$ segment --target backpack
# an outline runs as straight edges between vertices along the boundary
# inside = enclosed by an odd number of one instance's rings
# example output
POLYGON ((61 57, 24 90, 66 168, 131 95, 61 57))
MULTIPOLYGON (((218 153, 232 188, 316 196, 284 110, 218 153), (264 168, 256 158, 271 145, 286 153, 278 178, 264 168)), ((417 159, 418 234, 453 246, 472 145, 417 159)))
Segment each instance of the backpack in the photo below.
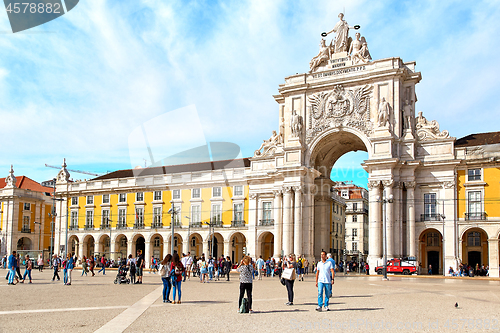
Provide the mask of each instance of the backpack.
POLYGON ((132 262, 131 260, 130 265, 130 273, 131 273, 135 274, 136 270, 136 266, 133 260, 132 262))
POLYGON ((301 269, 302 267, 302 262, 299 260, 297 263, 297 268, 301 269))
POLYGON ((249 313, 249 305, 248 298, 243 298, 239 311, 239 313, 249 313))
POLYGON ((182 273, 182 267, 181 267, 178 265, 176 265, 175 268, 175 275, 181 275, 182 273))
POLYGON ((159 271, 159 274, 161 278, 165 277, 167 272, 167 270, 165 266, 166 265, 162 265, 159 271))

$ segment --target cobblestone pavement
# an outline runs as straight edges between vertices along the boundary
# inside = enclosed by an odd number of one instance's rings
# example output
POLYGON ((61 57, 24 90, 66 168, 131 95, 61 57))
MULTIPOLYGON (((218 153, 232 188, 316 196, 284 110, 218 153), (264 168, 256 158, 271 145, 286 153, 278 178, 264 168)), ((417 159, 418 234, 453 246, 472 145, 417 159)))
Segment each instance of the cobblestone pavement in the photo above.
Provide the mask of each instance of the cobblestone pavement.
MULTIPOLYGON (((286 288, 281 285, 277 278, 265 278, 261 281, 255 281, 253 289, 253 314, 237 314, 239 286, 237 274, 232 274, 230 283, 223 280, 202 285, 197 278, 182 284, 182 304, 163 304, 161 297, 161 281, 157 274, 145 273, 143 285, 116 285, 112 283, 117 271, 108 271, 107 276, 80 277, 81 271, 74 271, 72 286, 65 286, 60 282, 51 282, 52 272, 46 269, 43 273, 33 271, 33 284, 7 285, 7 280, 0 284, 0 332, 93 332, 97 330, 101 332, 177 332, 183 330, 191 332, 220 331, 262 332, 305 331, 420 331, 429 332, 461 330, 473 332, 500 331, 500 281, 469 278, 449 279, 391 276, 389 281, 382 281, 381 276, 337 276, 330 304, 331 311, 316 312, 317 294, 312 275, 306 276, 305 281, 295 281, 295 305, 286 307, 286 288)), ((7 270, 0 270, 3 275, 7 270)))

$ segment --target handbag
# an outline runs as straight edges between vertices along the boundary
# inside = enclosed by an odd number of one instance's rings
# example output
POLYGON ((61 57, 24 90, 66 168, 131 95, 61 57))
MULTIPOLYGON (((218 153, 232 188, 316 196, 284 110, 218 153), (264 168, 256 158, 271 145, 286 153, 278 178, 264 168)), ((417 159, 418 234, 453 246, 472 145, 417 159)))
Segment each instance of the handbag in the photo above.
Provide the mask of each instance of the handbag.
POLYGON ((282 275, 282 278, 288 280, 295 280, 296 276, 295 271, 295 269, 291 268, 285 268, 282 275))
POLYGON ((285 286, 286 283, 284 278, 281 278, 280 281, 283 286, 285 286))

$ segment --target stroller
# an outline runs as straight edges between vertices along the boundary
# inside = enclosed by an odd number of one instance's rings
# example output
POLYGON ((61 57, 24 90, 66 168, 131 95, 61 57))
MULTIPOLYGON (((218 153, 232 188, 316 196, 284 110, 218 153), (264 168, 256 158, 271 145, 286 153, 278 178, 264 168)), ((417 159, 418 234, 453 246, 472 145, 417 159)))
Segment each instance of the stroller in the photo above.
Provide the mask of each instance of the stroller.
POLYGON ((127 278, 127 275, 128 269, 125 264, 124 266, 123 264, 119 267, 117 275, 114 281, 114 284, 120 284, 124 283, 129 284, 131 279, 127 278))

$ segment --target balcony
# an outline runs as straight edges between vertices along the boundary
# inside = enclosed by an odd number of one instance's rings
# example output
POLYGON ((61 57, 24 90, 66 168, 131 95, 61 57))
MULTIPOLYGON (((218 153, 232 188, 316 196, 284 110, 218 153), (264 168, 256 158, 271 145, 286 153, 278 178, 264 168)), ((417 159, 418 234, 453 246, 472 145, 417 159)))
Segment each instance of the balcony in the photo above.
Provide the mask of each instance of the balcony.
POLYGON ((69 228, 69 230, 78 230, 79 229, 78 225, 70 225, 69 228))
POLYGON ((259 226, 273 226, 274 224, 274 219, 268 219, 264 220, 259 220, 259 226))
POLYGON ((190 225, 191 228, 201 228, 202 226, 202 222, 191 222, 190 225))
MULTIPOLYGON (((177 228, 182 228, 182 223, 180 222, 174 222, 174 229, 177 228)), ((170 229, 170 226, 169 227, 170 229)))
POLYGON ((94 225, 85 225, 84 228, 86 230, 94 230, 94 225))
POLYGON ((140 222, 138 222, 134 224, 133 228, 136 229, 143 229, 145 228, 144 223, 140 222))
POLYGON ((22 226, 21 232, 24 233, 31 233, 31 228, 28 226, 22 226))
POLYGON ((476 213, 465 213, 465 219, 466 221, 477 220, 486 220, 486 213, 484 212, 480 212, 476 213))
POLYGON ((221 220, 213 220, 209 223, 211 223, 212 227, 223 227, 222 222, 221 220))
POLYGON ((153 222, 153 224, 151 226, 152 229, 158 229, 163 228, 163 224, 160 222, 153 222))
POLYGON ((245 227, 245 221, 243 220, 240 220, 236 221, 231 221, 231 227, 245 227))
POLYGON ((127 227, 125 223, 119 223, 118 225, 117 223, 116 229, 126 229, 127 227))
POLYGON ((106 229, 110 229, 110 225, 108 224, 102 223, 104 224, 101 224, 100 228, 101 230, 106 229))
POLYGON ((347 210, 346 208, 346 213, 359 213, 368 214, 368 209, 366 208, 358 208, 354 209, 352 208, 348 208, 347 210))
POLYGON ((441 221, 441 215, 436 213, 432 214, 421 214, 421 222, 428 221, 441 221))

